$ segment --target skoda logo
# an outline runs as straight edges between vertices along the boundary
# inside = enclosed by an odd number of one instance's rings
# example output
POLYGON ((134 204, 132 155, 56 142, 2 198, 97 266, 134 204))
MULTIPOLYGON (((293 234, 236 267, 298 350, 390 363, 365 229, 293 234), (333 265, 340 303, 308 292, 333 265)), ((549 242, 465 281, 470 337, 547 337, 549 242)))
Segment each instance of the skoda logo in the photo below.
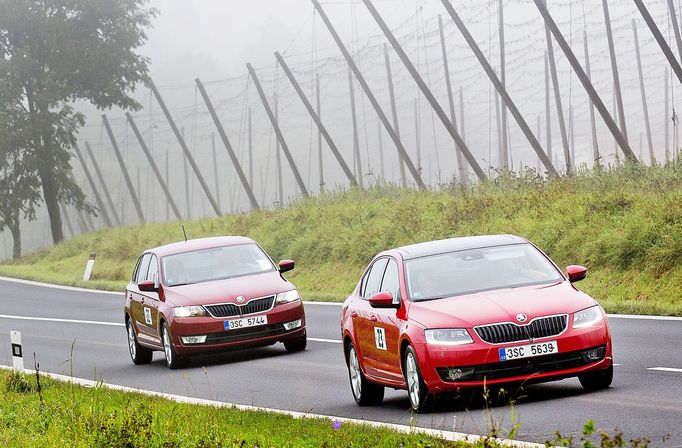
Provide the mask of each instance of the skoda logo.
POLYGON ((522 323, 526 321, 528 318, 526 314, 519 313, 521 314, 517 314, 516 317, 517 320, 522 323))
POLYGON ((236 300, 238 303, 242 303, 246 300, 245 299, 243 296, 238 296, 236 299, 236 300))

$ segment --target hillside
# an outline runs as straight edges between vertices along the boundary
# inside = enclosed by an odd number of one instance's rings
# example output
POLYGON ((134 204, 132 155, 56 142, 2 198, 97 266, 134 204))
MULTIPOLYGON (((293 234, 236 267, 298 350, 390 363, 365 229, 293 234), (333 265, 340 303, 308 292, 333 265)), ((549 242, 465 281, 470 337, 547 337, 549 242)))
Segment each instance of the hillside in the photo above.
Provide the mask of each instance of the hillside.
MULTIPOLYGON (((627 166, 601 171, 584 171, 570 179, 542 180, 531 171, 522 177, 508 176, 476 186, 448 186, 441 192, 402 190, 391 186, 325 194, 321 197, 296 202, 286 209, 204 219, 185 223, 190 238, 215 235, 246 235, 258 240, 274 259, 293 258, 298 266, 290 276, 307 300, 341 300, 350 292, 367 262, 380 250, 410 243, 456 236, 495 233, 512 233, 526 237, 540 246, 561 266, 583 264, 590 268, 588 279, 578 285, 599 300, 609 312, 682 315, 682 165, 650 168, 627 166)), ((139 253, 146 248, 182 239, 180 222, 129 226, 87 234, 14 262, 0 263, 0 274, 72 285, 119 290, 123 288, 139 253), (92 281, 87 284, 79 281, 90 252, 98 253, 92 281)))

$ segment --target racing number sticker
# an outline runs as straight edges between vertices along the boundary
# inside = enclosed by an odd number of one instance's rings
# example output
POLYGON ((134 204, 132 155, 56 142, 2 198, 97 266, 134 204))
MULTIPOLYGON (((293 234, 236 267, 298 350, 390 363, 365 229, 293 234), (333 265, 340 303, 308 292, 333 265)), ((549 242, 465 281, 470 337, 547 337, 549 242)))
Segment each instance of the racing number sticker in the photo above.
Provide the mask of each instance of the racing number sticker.
POLYGON ((380 327, 374 327, 375 339, 375 343, 377 348, 383 350, 387 350, 386 340, 385 335, 385 329, 380 327))
POLYGON ((144 311, 145 321, 147 325, 151 325, 153 324, 151 311, 149 308, 145 307, 144 306, 144 311))

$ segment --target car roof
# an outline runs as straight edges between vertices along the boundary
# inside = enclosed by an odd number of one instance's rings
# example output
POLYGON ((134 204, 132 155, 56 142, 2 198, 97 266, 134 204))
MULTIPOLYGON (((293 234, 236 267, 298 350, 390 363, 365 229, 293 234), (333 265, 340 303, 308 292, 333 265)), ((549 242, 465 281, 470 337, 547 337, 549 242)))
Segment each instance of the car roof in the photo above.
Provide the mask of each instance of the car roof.
POLYGON ((489 235, 461 237, 425 242, 400 247, 396 249, 402 256, 405 260, 426 256, 485 247, 502 246, 506 245, 528 243, 526 239, 513 235, 508 235, 489 235))
POLYGON ((174 254, 197 250, 208 249, 216 247, 236 245, 242 244, 255 243, 255 241, 250 238, 241 236, 221 236, 219 237, 211 237, 187 240, 188 241, 181 241, 149 249, 144 252, 152 252, 161 257, 174 254))

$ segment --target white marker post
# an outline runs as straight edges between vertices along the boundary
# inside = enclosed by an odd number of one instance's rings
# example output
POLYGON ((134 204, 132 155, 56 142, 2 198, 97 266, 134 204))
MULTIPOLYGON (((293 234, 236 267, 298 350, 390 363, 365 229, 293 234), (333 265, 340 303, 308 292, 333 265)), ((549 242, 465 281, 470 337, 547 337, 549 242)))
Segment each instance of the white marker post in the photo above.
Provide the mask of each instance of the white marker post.
POLYGON ((21 333, 18 331, 10 331, 10 335, 12 351, 13 367, 16 371, 20 372, 24 372, 24 366, 22 349, 21 338, 21 333))
POLYGON ((83 277, 83 281, 88 281, 90 280, 95 261, 96 255, 96 253, 95 253, 90 254, 90 255, 86 265, 85 271, 83 277))

